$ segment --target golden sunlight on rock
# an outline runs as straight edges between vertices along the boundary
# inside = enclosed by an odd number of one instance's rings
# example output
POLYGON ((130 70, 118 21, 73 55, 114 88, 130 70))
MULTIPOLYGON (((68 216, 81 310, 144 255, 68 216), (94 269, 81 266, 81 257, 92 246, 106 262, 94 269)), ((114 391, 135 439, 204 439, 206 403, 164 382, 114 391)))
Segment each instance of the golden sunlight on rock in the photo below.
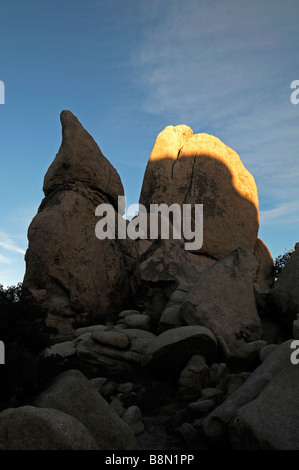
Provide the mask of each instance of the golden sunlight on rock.
POLYGON ((185 125, 179 125, 177 126, 168 126, 158 135, 152 152, 149 161, 153 162, 162 158, 170 158, 175 161, 178 157, 178 153, 185 143, 193 136, 193 132, 191 128, 185 125))
POLYGON ((258 198, 257 188, 253 177, 246 169, 237 153, 228 147, 217 138, 207 134, 194 134, 188 126, 167 126, 158 136, 151 154, 146 170, 140 197, 140 202, 148 208, 151 203, 159 204, 163 202, 169 205, 175 203, 182 204, 203 204, 203 228, 204 238, 203 245, 200 251, 216 258, 220 258, 241 246, 253 251, 256 241, 259 227, 258 198))

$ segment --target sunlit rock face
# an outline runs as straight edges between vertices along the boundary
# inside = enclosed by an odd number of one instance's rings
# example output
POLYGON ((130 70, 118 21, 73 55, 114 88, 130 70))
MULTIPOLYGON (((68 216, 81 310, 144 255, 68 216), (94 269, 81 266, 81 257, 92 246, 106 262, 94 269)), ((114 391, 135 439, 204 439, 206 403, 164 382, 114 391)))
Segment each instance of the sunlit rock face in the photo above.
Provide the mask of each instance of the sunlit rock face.
POLYGON ((128 293, 128 279, 123 254, 116 240, 98 240, 95 235, 95 208, 100 204, 109 203, 117 208, 117 197, 124 194, 123 187, 118 173, 104 156, 93 139, 70 111, 63 111, 61 115, 62 131, 62 144, 56 157, 47 172, 44 181, 44 191, 46 196, 42 202, 37 214, 31 223, 28 232, 29 245, 26 255, 26 270, 24 284, 48 312, 48 324, 58 329, 58 339, 64 340, 72 337, 74 321, 79 323, 85 320, 87 314, 92 314, 95 318, 104 319, 121 309, 128 293))
POLYGON ((253 177, 246 169, 237 153, 228 147, 216 137, 206 134, 196 134, 187 126, 167 126, 158 136, 147 165, 139 202, 149 208, 150 204, 159 204, 163 202, 169 205, 174 203, 181 204, 203 204, 203 244, 199 251, 216 258, 221 258, 241 246, 253 251, 256 242, 259 225, 258 202, 257 188, 253 177))

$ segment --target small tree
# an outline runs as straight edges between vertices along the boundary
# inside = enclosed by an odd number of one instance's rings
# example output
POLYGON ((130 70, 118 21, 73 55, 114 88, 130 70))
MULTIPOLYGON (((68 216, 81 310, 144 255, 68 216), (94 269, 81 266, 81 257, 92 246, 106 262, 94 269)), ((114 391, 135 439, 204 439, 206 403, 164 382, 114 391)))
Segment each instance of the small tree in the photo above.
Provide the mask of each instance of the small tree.
MULTIPOLYGON (((5 289, 0 284, 0 339, 5 343, 5 365, 0 365, 0 410, 12 405, 19 405, 26 402, 28 396, 35 393, 39 386, 41 379, 45 379, 46 373, 43 361, 42 351, 51 344, 50 336, 53 330, 47 326, 45 320, 46 314, 36 303, 32 298, 29 292, 24 289, 20 283, 16 286, 12 286, 5 289)), ((52 372, 52 366, 48 372, 52 372)))
POLYGON ((282 255, 279 255, 274 261, 274 265, 273 269, 275 280, 277 280, 279 276, 285 265, 290 258, 294 250, 292 249, 293 250, 285 251, 286 252, 282 255))

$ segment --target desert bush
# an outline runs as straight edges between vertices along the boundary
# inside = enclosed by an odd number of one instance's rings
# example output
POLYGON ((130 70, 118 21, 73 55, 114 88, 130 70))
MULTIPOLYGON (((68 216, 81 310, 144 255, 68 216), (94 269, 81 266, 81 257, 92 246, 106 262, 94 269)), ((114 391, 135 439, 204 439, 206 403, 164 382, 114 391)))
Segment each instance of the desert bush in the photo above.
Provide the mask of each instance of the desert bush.
POLYGON ((278 256, 274 261, 273 271, 274 277, 277 280, 281 272, 285 266, 287 262, 290 258, 294 251, 293 249, 288 251, 287 252, 286 250, 284 254, 278 256))
POLYGON ((62 358, 56 358, 52 360, 47 370, 47 361, 43 358, 42 351, 52 343, 50 339, 53 329, 46 326, 46 312, 41 309, 27 290, 21 284, 4 289, 0 284, 0 339, 5 345, 5 364, 0 366, 0 409, 26 403, 44 384, 49 376, 54 376, 62 370, 62 358))

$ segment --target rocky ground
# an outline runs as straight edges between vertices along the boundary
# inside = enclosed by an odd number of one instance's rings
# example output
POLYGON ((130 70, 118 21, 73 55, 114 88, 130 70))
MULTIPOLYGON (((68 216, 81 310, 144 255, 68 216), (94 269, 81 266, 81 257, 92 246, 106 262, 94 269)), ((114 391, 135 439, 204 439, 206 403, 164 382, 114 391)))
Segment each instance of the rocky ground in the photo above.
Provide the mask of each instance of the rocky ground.
MULTIPOLYGON (((137 449, 153 450, 272 449, 298 449, 298 399, 299 367, 290 361, 292 339, 279 338, 278 343, 269 343, 264 339, 245 343, 230 355, 222 338, 217 340, 209 328, 198 326, 182 326, 170 329, 156 335, 151 331, 151 320, 149 316, 135 311, 123 311, 116 325, 96 325, 78 329, 74 340, 55 344, 43 352, 47 356, 58 354, 66 360, 72 358, 77 367, 58 376, 50 387, 39 395, 31 405, 3 411, 0 415, 0 449, 137 449)), ((298 339, 298 319, 294 324, 294 337, 298 339)))
MULTIPOLYGON (((65 357, 77 358, 79 369, 88 377, 101 369, 101 377, 93 377, 89 381, 135 434, 139 449, 166 450, 191 449, 195 450, 227 448, 238 449, 299 449, 298 418, 298 402, 299 367, 291 362, 291 342, 298 337, 298 320, 293 323, 293 331, 288 334, 287 328, 279 327, 273 322, 264 322, 262 339, 243 343, 232 354, 222 336, 215 336, 208 328, 197 325, 176 326, 158 334, 152 331, 150 316, 136 311, 125 311, 120 313, 119 318, 115 325, 97 325, 76 330, 77 337, 73 340, 57 344, 45 351, 45 355, 59 354, 65 357)), ((191 287, 182 284, 172 295, 171 305, 181 305, 179 311, 183 312, 184 304, 177 294, 191 287)), ((271 304, 270 299, 281 283, 277 282, 277 286, 262 295, 271 304)), ((290 262, 285 269, 285 274, 292 267, 290 262)))

